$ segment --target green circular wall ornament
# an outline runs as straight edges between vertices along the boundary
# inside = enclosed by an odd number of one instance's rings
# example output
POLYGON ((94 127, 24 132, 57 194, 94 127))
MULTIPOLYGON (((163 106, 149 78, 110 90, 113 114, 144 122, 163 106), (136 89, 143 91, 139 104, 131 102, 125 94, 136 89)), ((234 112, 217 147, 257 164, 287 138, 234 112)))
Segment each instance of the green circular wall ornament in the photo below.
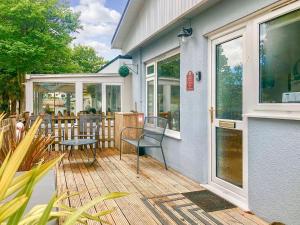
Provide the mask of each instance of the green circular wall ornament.
POLYGON ((124 65, 122 65, 121 67, 120 65, 119 71, 119 75, 122 77, 127 77, 129 74, 129 70, 128 66, 124 65))

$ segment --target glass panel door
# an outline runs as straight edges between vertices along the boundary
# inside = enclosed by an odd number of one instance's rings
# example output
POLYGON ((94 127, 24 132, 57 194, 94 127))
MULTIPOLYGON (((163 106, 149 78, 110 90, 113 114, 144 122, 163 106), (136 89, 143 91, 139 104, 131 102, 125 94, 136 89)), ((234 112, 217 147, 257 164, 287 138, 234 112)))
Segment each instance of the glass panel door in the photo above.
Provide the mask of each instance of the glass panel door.
POLYGON ((243 186, 243 122, 242 118, 243 108, 243 96, 242 92, 243 88, 243 37, 241 32, 236 32, 232 34, 213 41, 213 53, 214 59, 212 64, 213 68, 212 87, 212 121, 212 177, 212 182, 216 183, 232 191, 239 193, 243 186))
POLYGON ((95 114, 98 113, 98 114, 102 112, 102 84, 100 83, 84 83, 83 86, 83 108, 86 113, 91 113, 95 114))
POLYGON ((216 177, 217 177, 225 181, 242 188, 243 187, 242 166, 242 156, 243 158, 242 149, 242 131, 240 130, 220 128, 221 127, 216 127, 216 177))
POLYGON ((119 85, 106 85, 106 112, 121 112, 121 86, 119 85))

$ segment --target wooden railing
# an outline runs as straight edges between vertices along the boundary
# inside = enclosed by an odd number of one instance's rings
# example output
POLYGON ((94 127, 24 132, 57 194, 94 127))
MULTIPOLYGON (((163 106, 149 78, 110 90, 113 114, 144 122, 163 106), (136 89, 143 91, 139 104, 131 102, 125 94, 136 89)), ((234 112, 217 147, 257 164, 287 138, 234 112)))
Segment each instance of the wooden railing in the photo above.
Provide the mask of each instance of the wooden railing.
MULTIPOLYGON (((66 115, 62 116, 58 115, 56 116, 52 115, 51 122, 51 127, 54 129, 51 132, 55 138, 55 149, 59 149, 59 143, 64 139, 74 139, 80 132, 80 119, 79 115, 70 114, 72 115, 66 115)), ((97 147, 102 148, 109 148, 115 146, 114 139, 114 135, 115 119, 113 115, 107 112, 107 115, 103 114, 101 116, 101 122, 99 132, 96 136, 97 138, 97 147)), ((28 130, 30 125, 30 118, 29 114, 25 114, 24 117, 26 126, 26 130, 28 130)))
POLYGON ((3 162, 3 161, 8 153, 9 150, 11 145, 15 143, 16 137, 15 116, 14 116, 2 120, 0 123, 0 130, 1 134, 3 131, 3 140, 0 152, 0 166, 3 162))

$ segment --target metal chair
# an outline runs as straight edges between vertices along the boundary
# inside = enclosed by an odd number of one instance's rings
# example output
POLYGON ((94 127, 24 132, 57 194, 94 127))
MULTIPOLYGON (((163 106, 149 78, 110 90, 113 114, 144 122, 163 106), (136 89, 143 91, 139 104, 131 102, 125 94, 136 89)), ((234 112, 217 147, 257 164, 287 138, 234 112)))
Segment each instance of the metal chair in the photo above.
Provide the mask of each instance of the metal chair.
POLYGON ((53 138, 54 142, 54 143, 48 146, 49 153, 50 155, 50 151, 55 150, 55 145, 58 141, 58 138, 56 134, 55 133, 55 127, 52 122, 52 115, 48 114, 43 114, 45 115, 31 115, 28 120, 26 125, 24 126, 27 127, 29 129, 34 123, 38 117, 39 116, 43 117, 42 118, 42 122, 36 134, 37 135, 43 135, 47 136, 49 135, 53 138))
POLYGON ((163 150, 162 143, 165 133, 166 128, 167 126, 168 120, 163 118, 157 117, 145 117, 144 124, 145 125, 141 128, 135 127, 126 127, 121 131, 120 138, 120 159, 121 161, 122 149, 122 141, 123 141, 136 147, 137 155, 137 174, 139 174, 139 151, 140 147, 149 148, 147 147, 156 148, 160 148, 162 153, 163 158, 166 171, 168 169, 167 166, 163 150), (123 136, 124 131, 128 130, 130 129, 141 130, 141 135, 136 139, 130 139, 123 136))
MULTIPOLYGON (((48 114, 42 115, 42 117, 43 120, 37 132, 39 134, 49 135, 50 134, 51 136, 55 136, 55 128, 53 127, 52 120, 52 116, 48 114)), ((38 115, 32 115, 29 117, 28 124, 29 122, 28 127, 30 128, 36 120, 38 117, 38 115)))
POLYGON ((101 115, 91 114, 80 114, 79 117, 79 133, 76 135, 74 135, 74 138, 61 141, 60 144, 67 147, 71 147, 70 155, 68 156, 72 155, 72 150, 73 152, 74 147, 84 146, 88 146, 89 145, 92 151, 92 147, 93 149, 93 155, 94 159, 92 163, 96 161, 96 148, 98 147, 100 130, 101 120, 101 115), (95 147, 92 146, 95 144, 95 147))

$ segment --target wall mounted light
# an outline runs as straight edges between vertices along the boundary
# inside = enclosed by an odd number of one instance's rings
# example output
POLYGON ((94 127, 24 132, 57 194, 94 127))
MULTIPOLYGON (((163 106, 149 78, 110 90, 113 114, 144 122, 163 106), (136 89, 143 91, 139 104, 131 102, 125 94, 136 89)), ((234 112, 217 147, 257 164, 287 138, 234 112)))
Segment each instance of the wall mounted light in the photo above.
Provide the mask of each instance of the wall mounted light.
POLYGON ((179 42, 182 43, 186 42, 187 38, 192 36, 193 32, 193 30, 191 26, 191 23, 188 28, 185 27, 184 26, 180 32, 177 36, 179 38, 179 42))

